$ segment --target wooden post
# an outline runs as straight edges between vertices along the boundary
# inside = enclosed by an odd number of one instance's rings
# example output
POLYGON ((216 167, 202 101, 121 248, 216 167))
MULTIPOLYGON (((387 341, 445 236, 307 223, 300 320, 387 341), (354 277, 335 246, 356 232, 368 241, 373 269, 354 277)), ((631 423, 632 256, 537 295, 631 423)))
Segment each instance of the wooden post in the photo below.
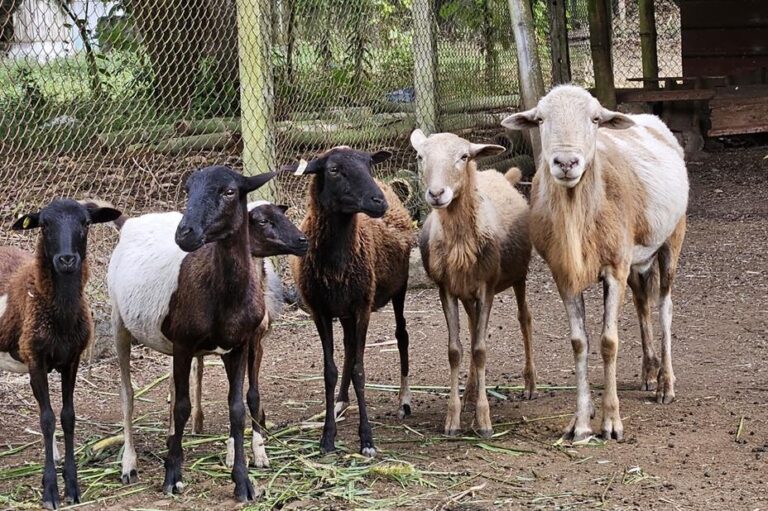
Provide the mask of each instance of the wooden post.
POLYGON ((436 93, 436 70, 437 66, 436 43, 434 28, 434 0, 413 0, 414 31, 413 35, 414 71, 415 104, 416 126, 424 132, 427 136, 437 131, 438 121, 436 93))
MULTIPOLYGON (((269 0, 237 0, 239 62, 241 110, 241 129, 243 145, 243 155, 244 174, 252 175, 268 171, 275 167, 275 152, 272 134, 273 108, 273 87, 271 63, 271 17, 269 0)), ((272 186, 264 186, 254 194, 269 201, 273 196, 272 186)))
MULTIPOLYGON (((545 92, 535 39, 533 18, 530 4, 528 0, 508 0, 518 59, 519 81, 524 108, 529 109, 535 107, 539 100, 545 92)), ((541 151, 540 136, 537 129, 529 130, 534 159, 537 162, 541 151)))
POLYGON ((548 0, 550 31, 550 42, 552 65, 552 78, 554 84, 561 84, 571 82, 570 63, 566 10, 566 0, 548 0))
POLYGON ((645 89, 653 89, 658 87, 658 80, 659 75, 657 51, 657 34, 655 20, 655 13, 654 0, 639 0, 639 21, 641 45, 643 78, 645 79, 643 83, 645 89))
POLYGON ((588 0, 589 23, 591 52, 595 79, 595 90, 597 98, 604 107, 611 109, 616 109, 616 98, 612 63, 610 38, 611 24, 608 7, 608 0, 588 0))

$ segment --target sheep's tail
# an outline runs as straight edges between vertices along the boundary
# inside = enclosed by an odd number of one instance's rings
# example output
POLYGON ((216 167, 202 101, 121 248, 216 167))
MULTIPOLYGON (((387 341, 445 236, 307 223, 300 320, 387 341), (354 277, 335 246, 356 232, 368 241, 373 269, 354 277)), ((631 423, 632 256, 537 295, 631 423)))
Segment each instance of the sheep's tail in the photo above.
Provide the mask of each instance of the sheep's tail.
MULTIPOLYGON (((106 207, 115 209, 115 206, 110 202, 97 199, 86 199, 78 201, 78 202, 87 208, 99 208, 106 207)), ((131 218, 124 214, 122 214, 112 222, 115 227, 119 230, 121 230, 126 221, 131 218)))
POLYGON ((505 177, 512 186, 516 185, 520 181, 522 177, 522 173, 520 169, 516 167, 510 167, 504 175, 505 177))

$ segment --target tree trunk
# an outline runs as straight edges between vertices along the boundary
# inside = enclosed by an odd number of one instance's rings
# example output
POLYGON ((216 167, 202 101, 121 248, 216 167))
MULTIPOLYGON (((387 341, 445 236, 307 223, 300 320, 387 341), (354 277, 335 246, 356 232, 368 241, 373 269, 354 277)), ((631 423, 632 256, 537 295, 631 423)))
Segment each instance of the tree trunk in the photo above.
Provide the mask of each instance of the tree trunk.
POLYGON ((482 34, 482 49, 485 59, 485 68, 484 73, 485 77, 485 81, 490 91, 493 84, 496 80, 497 60, 497 55, 495 41, 495 36, 491 8, 489 4, 490 0, 482 0, 482 11, 483 15, 482 34))
POLYGON ((140 32, 148 54, 154 75, 153 92, 158 106, 171 110, 185 110, 189 108, 194 92, 199 62, 202 54, 200 41, 205 41, 206 23, 205 6, 201 0, 125 0, 126 9, 130 12, 140 32))
POLYGON ((655 13, 654 0, 639 0, 639 18, 641 45, 642 60, 643 78, 648 80, 643 82, 646 89, 653 89, 658 87, 658 80, 659 75, 657 51, 657 35, 655 21, 655 13))
POLYGON ((422 130, 427 136, 437 131, 438 122, 436 91, 436 76, 437 62, 434 11, 434 2, 430 0, 414 0, 412 10, 414 18, 413 52, 414 56, 414 75, 416 126, 422 130))
POLYGON ((610 33, 611 28, 607 0, 588 0, 589 23, 591 52, 595 79, 595 90, 597 98, 604 107, 611 109, 616 109, 616 98, 611 54, 610 33))
MULTIPOLYGON (((528 109, 535 107, 539 100, 544 94, 544 86, 535 38, 535 30, 532 13, 529 2, 525 0, 508 0, 518 58, 520 88, 524 107, 528 109)), ((538 129, 529 130, 534 159, 537 161, 541 152, 541 143, 538 129)))
POLYGON ((562 84, 571 82, 570 63, 570 58, 568 42, 568 33, 565 0, 548 0, 550 29, 550 43, 552 63, 552 78, 554 84, 562 84))

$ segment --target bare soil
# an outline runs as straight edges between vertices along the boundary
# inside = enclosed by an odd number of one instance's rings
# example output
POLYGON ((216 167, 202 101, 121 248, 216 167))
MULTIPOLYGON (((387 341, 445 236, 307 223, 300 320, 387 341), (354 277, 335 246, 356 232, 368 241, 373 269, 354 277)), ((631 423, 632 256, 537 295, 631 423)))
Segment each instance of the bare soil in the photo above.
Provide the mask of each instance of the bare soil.
MULTIPOLYGON (((268 340, 260 382, 273 437, 268 440, 272 468, 251 470, 263 497, 252 506, 267 509, 278 501, 286 509, 564 509, 601 507, 607 509, 768 509, 768 159, 768 148, 724 149, 689 165, 692 189, 688 232, 676 283, 673 358, 677 381, 677 401, 668 406, 656 405, 652 393, 640 391, 641 346, 635 313, 628 295, 622 310, 618 378, 626 441, 582 446, 555 445, 575 406, 573 363, 565 316, 547 267, 535 257, 529 285, 539 383, 544 386, 534 401, 522 401, 513 387, 522 384, 523 355, 512 293, 498 296, 492 316, 488 358, 488 382, 497 389, 490 402, 497 437, 481 441, 472 431, 472 414, 462 415, 466 437, 449 440, 442 436, 448 379, 446 328, 435 289, 411 290, 405 305, 411 339, 411 385, 440 387, 414 393, 413 415, 401 423, 397 418, 398 355, 393 344, 368 347, 366 361, 368 382, 387 385, 384 390, 368 389, 367 400, 380 455, 373 463, 357 457, 357 413, 351 408, 339 428, 339 453, 321 457, 317 451, 316 415, 322 411, 321 347, 314 327, 302 311, 289 311, 268 340)), ((114 356, 82 369, 76 392, 77 438, 81 483, 86 509, 186 509, 235 508, 229 476, 223 467, 224 437, 228 427, 224 370, 216 366, 206 369, 204 396, 206 436, 186 437, 200 442, 186 449, 184 494, 170 499, 161 493, 167 412, 167 382, 161 382, 138 400, 135 413, 141 482, 129 488, 119 484, 119 444, 94 455, 92 442, 121 432, 119 377, 114 356)), ((0 378, 0 508, 38 507, 42 456, 37 409, 26 377, 3 373, 0 378)), ((591 334, 590 377, 599 418, 602 366, 596 341, 602 315, 597 285, 586 294, 591 334)), ((134 385, 139 389, 151 384, 167 371, 168 359, 140 348, 133 348, 134 385)), ((374 314, 367 343, 376 344, 395 339, 391 307, 374 314)), ((52 391, 58 408, 58 375, 52 375, 52 391)), ((337 326, 337 362, 342 348, 337 326)))

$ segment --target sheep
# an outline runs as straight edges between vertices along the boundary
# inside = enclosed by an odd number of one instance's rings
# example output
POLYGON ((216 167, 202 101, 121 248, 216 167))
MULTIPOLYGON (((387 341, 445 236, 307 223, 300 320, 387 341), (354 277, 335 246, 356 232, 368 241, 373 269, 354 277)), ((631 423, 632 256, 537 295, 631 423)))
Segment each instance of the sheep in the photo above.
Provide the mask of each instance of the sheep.
POLYGON ((675 380, 671 359, 672 284, 685 233, 689 184, 682 149, 662 121, 653 115, 627 115, 605 109, 586 90, 573 86, 557 86, 541 100, 535 108, 507 117, 501 124, 508 129, 539 128, 542 140, 542 154, 531 192, 531 233, 534 246, 549 266, 561 296, 570 324, 570 335, 576 363, 577 405, 575 414, 564 432, 564 439, 582 440, 591 436, 590 418, 594 416, 587 377, 588 340, 586 331, 583 290, 597 279, 602 280, 604 293, 604 319, 601 343, 605 384, 603 395, 602 436, 621 440, 624 433, 616 387, 616 360, 618 349, 617 317, 627 282, 632 290, 640 324, 643 349, 642 388, 650 390, 657 380, 656 401, 665 404, 673 402, 675 380), (660 301, 660 320, 662 328, 661 369, 653 347, 650 306, 658 293, 660 301))
POLYGON ((80 503, 80 496, 74 452, 75 415, 73 397, 79 363, 82 354, 92 339, 93 323, 85 289, 88 278, 88 264, 86 259, 87 239, 90 224, 108 222, 120 217, 120 212, 110 207, 100 207, 67 199, 56 199, 38 212, 23 215, 11 226, 15 230, 41 229, 34 255, 13 247, 0 247, 0 369, 29 374, 31 387, 40 409, 40 424, 44 442, 45 454, 43 473, 43 506, 48 509, 59 509, 59 498, 54 457, 58 458, 54 436, 55 420, 49 397, 48 373, 55 369, 61 374, 62 406, 60 418, 65 440, 65 456, 63 470, 65 503, 80 503))
POLYGON ((525 355, 525 397, 533 399, 535 391, 535 367, 532 350, 532 322, 526 299, 526 281, 532 249, 528 231, 529 212, 526 200, 514 187, 521 175, 519 169, 513 167, 504 176, 495 170, 477 171, 476 159, 503 153, 506 149, 500 145, 476 144, 450 133, 433 134, 427 138, 421 130, 416 129, 409 138, 422 164, 426 201, 432 209, 423 226, 419 242, 423 265, 430 278, 437 284, 448 328, 451 390, 444 431, 446 435, 457 435, 460 431, 459 373, 462 355, 462 349, 459 333, 458 300, 462 302, 469 319, 471 343, 471 363, 464 397, 465 403, 476 404, 475 412, 480 436, 490 437, 493 432, 485 386, 486 343, 488 323, 494 296, 511 286, 514 290, 518 306, 518 318, 522 332, 525 355))
MULTIPOLYGON (((252 340, 248 355, 248 371, 249 387, 247 398, 252 420, 252 450, 254 467, 269 467, 269 460, 264 447, 263 430, 265 423, 265 417, 258 390, 258 377, 263 351, 263 340, 270 331, 273 323, 282 312, 283 300, 282 282, 271 261, 263 258, 279 255, 288 254, 303 256, 307 248, 307 238, 285 215, 288 206, 276 205, 263 200, 248 203, 251 238, 251 254, 254 258, 255 270, 259 273, 265 298, 265 315, 252 340)), ((193 432, 202 433, 203 415, 201 403, 201 396, 203 369, 203 355, 194 358, 191 374, 193 432)), ((234 439, 230 438, 227 443, 226 466, 232 468, 234 461, 234 439)), ((173 412, 173 401, 171 401, 170 417, 172 424, 173 412)), ((173 377, 169 382, 173 393, 173 377)))
POLYGON ((253 269, 246 195, 263 185, 275 175, 271 172, 249 177, 241 175, 226 167, 213 165, 193 173, 187 180, 188 205, 184 214, 150 214, 116 222, 122 225, 120 239, 110 259, 107 278, 113 310, 112 322, 121 374, 125 439, 121 478, 124 483, 133 483, 138 478, 132 428, 133 394, 130 373, 130 349, 132 340, 173 357, 174 399, 174 434, 169 436, 163 490, 166 494, 179 493, 183 487, 181 466, 183 459, 181 443, 186 422, 190 416, 189 377, 193 357, 206 353, 216 353, 222 356, 229 383, 228 399, 231 435, 234 440, 234 461, 231 477, 235 483, 235 497, 240 501, 254 500, 255 494, 247 473, 243 448, 244 412, 242 389, 248 347, 264 316, 264 300, 259 274, 253 269), (172 234, 178 249, 167 242, 172 234))
POLYGON ((309 250, 303 258, 291 257, 291 270, 301 296, 310 310, 322 343, 324 360, 325 419, 321 441, 321 451, 325 453, 335 450, 336 423, 335 418, 349 403, 348 391, 351 378, 356 393, 359 411, 360 453, 371 458, 376 454, 364 396, 365 375, 363 358, 370 313, 392 300, 396 324, 395 334, 400 356, 401 377, 398 415, 403 418, 411 413, 411 394, 409 385, 408 349, 409 339, 403 312, 407 283, 410 251, 414 242, 409 214, 391 189, 371 176, 371 166, 389 158, 392 154, 384 150, 372 154, 344 146, 331 149, 308 163, 302 173, 312 175, 308 198, 307 211, 300 228, 309 239, 309 250), (332 318, 339 318, 344 332, 344 363, 340 387, 335 406, 333 401, 338 372, 333 357, 332 318))

